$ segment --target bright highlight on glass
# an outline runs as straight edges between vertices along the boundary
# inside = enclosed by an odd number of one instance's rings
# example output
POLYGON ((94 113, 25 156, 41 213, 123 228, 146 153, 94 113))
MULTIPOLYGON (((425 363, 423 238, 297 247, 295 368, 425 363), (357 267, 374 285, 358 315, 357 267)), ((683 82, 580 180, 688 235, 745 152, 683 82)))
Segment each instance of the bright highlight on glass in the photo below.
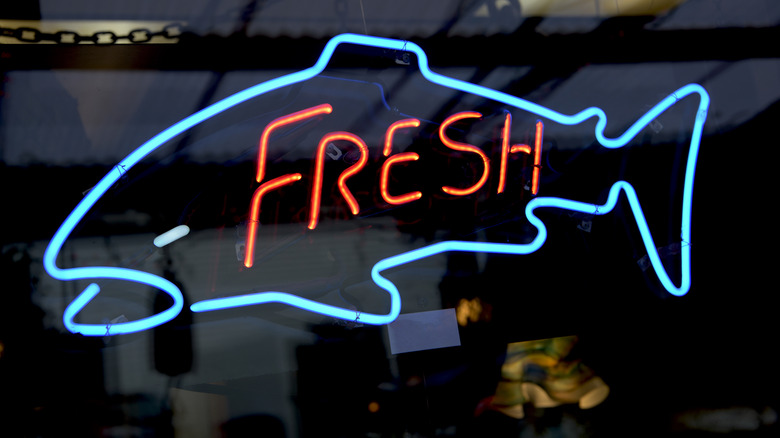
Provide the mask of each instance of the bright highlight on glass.
MULTIPOLYGON (((329 40, 315 66, 255 85, 211 105, 185 118, 161 132, 140 146, 103 177, 68 216, 51 239, 44 255, 44 267, 52 277, 62 281, 111 279, 146 284, 170 295, 175 302, 169 309, 146 318, 112 325, 73 323, 74 318, 101 290, 96 283, 90 284, 66 309, 62 318, 69 331, 95 336, 130 333, 149 329, 171 320, 181 311, 183 301, 180 290, 173 284, 158 276, 134 269, 107 267, 59 268, 56 261, 65 241, 97 201, 132 167, 156 149, 194 126, 243 102, 276 89, 311 79, 323 71, 338 45, 347 43, 414 53, 417 58, 420 73, 432 83, 496 101, 563 125, 575 125, 595 117, 597 121, 594 133, 597 141, 605 148, 622 148, 660 114, 688 96, 697 95, 699 99, 698 112, 692 129, 684 181, 681 224, 681 278, 679 286, 672 281, 662 263, 633 187, 625 181, 616 181, 610 189, 607 203, 600 205, 560 198, 536 197, 526 207, 526 217, 538 230, 537 236, 529 244, 510 244, 479 242, 445 241, 385 259, 374 265, 371 275, 375 283, 390 295, 390 308, 387 314, 367 314, 319 303, 283 292, 266 292, 198 302, 191 306, 192 311, 198 312, 245 305, 280 302, 312 312, 347 320, 356 320, 370 324, 386 324, 392 322, 400 312, 401 298, 395 285, 381 275, 383 271, 446 251, 486 252, 508 254, 526 254, 536 251, 544 244, 547 234, 546 226, 534 213, 537 208, 556 208, 601 216, 613 210, 621 193, 625 196, 633 213, 649 258, 660 282, 669 293, 679 296, 687 293, 691 285, 691 215, 694 177, 700 142, 710 100, 707 91, 698 84, 689 84, 675 91, 644 114, 619 137, 609 138, 604 135, 607 122, 606 114, 599 108, 591 107, 572 115, 566 115, 520 98, 485 87, 440 75, 430 70, 425 52, 416 44, 406 41, 343 33, 329 40)), ((463 151, 480 154, 485 166, 483 177, 473 186, 464 190, 477 190, 484 184, 489 164, 485 155, 464 145, 463 151)), ((541 149, 541 128, 538 124, 534 154, 541 149)), ((258 168, 258 173, 262 178, 264 169, 258 168)), ((518 148, 515 152, 531 152, 518 148)), ((534 155, 535 170, 538 163, 534 155)))
POLYGON ((188 235, 190 231, 189 227, 186 225, 180 225, 156 237, 153 241, 153 243, 156 247, 161 248, 171 243, 188 235))

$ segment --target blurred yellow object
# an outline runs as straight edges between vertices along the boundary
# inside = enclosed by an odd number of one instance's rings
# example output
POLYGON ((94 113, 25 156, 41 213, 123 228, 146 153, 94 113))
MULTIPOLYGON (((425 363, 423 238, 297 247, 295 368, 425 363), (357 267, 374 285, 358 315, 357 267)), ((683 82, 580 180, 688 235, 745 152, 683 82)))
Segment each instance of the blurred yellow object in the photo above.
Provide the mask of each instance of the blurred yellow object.
POLYGON ((507 357, 502 368, 502 381, 498 384, 495 395, 487 403, 489 409, 497 410, 511 417, 519 419, 524 417, 523 405, 530 404, 538 408, 547 408, 576 403, 583 409, 590 409, 602 403, 609 394, 609 386, 589 368, 578 359, 571 357, 572 350, 578 339, 574 336, 513 343, 507 345, 507 357))
POLYGON ((470 323, 475 323, 479 321, 489 321, 491 317, 491 306, 488 304, 483 304, 479 297, 469 300, 462 298, 459 302, 456 308, 456 317, 459 325, 464 327, 470 323))

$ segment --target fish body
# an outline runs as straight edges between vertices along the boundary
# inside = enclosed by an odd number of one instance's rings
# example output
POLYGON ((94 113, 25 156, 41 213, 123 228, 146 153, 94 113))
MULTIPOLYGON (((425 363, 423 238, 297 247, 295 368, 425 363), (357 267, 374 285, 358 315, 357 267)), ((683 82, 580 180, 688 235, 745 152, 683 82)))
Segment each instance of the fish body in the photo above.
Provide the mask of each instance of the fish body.
MULTIPOLYGON (((62 247, 77 225, 104 194, 122 178, 133 166, 173 138, 195 126, 246 101, 278 89, 314 78, 324 70, 339 44, 354 44, 416 54, 420 73, 431 83, 483 97, 532 114, 541 119, 568 126, 595 122, 594 137, 600 146, 609 149, 618 149, 625 146, 662 114, 682 99, 698 97, 698 107, 689 143, 684 178, 680 235, 681 277, 677 283, 670 277, 662 262, 634 187, 626 181, 616 181, 610 186, 605 203, 597 204, 559 197, 536 196, 525 206, 525 217, 538 232, 531 242, 523 243, 505 243, 447 240, 379 260, 371 269, 372 281, 390 296, 390 310, 383 314, 367 313, 322 303, 282 291, 267 291, 200 301, 190 305, 192 312, 205 312, 234 307, 276 302, 344 320, 376 325, 389 324, 397 318, 401 309, 401 296, 396 285, 384 276, 382 272, 442 253, 451 252, 473 252, 520 255, 533 253, 543 246, 547 238, 547 227, 535 212, 539 209, 552 208, 595 216, 607 214, 613 210, 621 197, 626 199, 635 220, 650 262, 660 282, 669 294, 684 296, 691 288, 691 213, 694 177, 703 128, 709 106, 709 94, 699 84, 688 84, 674 91, 651 108, 617 137, 606 136, 607 115, 601 108, 591 107, 574 114, 564 114, 543 106, 493 89, 438 74, 429 69, 426 53, 419 46, 411 42, 353 34, 344 34, 335 37, 328 42, 317 62, 312 67, 267 81, 240 91, 193 114, 172 125, 141 145, 107 173, 66 218, 49 242, 44 255, 44 266, 49 275, 63 281, 90 279, 113 279, 149 285, 169 295, 174 303, 168 309, 146 318, 107 325, 74 323, 74 317, 101 291, 97 283, 91 283, 67 306, 62 319, 70 332, 93 336, 124 334, 150 329, 173 319, 183 310, 184 301, 181 290, 172 282, 154 274, 127 268, 98 266, 71 268, 58 268, 56 261, 62 247)), ((332 153, 326 146, 322 146, 323 153, 332 153)), ((284 184, 298 181, 294 178, 284 184)))

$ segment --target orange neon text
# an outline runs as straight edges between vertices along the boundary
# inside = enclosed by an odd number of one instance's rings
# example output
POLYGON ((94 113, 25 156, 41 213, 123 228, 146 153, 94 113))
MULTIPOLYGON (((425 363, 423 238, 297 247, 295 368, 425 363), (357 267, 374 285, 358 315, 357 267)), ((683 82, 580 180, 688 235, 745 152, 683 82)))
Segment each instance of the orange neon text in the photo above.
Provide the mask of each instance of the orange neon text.
POLYGON ((511 114, 506 114, 504 126, 502 130, 502 141, 501 156, 499 176, 499 183, 497 193, 502 193, 505 187, 507 158, 509 154, 522 153, 533 156, 534 161, 533 166, 531 182, 531 193, 536 196, 538 193, 541 165, 542 138, 543 134, 543 123, 538 120, 536 124, 534 146, 533 148, 524 144, 518 144, 509 146, 509 134, 511 127, 511 114))
MULTIPOLYGON (((360 205, 347 185, 349 179, 365 168, 369 158, 369 150, 365 141, 355 134, 344 131, 326 133, 319 141, 316 151, 308 215, 308 228, 314 230, 318 224, 322 200, 324 169, 328 148, 334 141, 347 141, 359 150, 360 156, 358 160, 339 175, 337 185, 352 214, 357 216, 360 212, 360 205)), ((386 130, 382 145, 382 154, 386 158, 381 167, 379 178, 379 189, 382 199, 389 205, 397 206, 421 199, 424 193, 416 191, 398 195, 391 194, 390 185, 391 168, 396 165, 417 162, 421 156, 413 152, 393 153, 394 140, 398 131, 407 133, 420 126, 420 119, 408 118, 393 122, 386 130)), ((438 128, 438 137, 442 144, 449 149, 468 154, 476 154, 481 160, 483 169, 479 179, 465 187, 440 186, 442 191, 453 196, 468 196, 482 189, 487 183, 490 173, 490 160, 487 154, 477 146, 453 140, 446 132, 456 124, 467 125, 468 121, 482 118, 482 113, 471 111, 457 113, 446 118, 438 128)), ((510 155, 522 153, 534 158, 530 180, 531 193, 537 196, 539 189, 543 128, 541 120, 536 123, 533 147, 525 144, 510 145, 511 115, 507 113, 501 131, 501 143, 499 169, 499 179, 496 193, 503 193, 506 187, 507 175, 507 165, 510 155)), ((321 104, 273 120, 263 130, 258 146, 256 181, 261 183, 265 176, 268 144, 273 132, 282 127, 332 113, 334 108, 329 104, 321 104)), ((263 183, 255 190, 251 203, 244 263, 246 267, 252 267, 262 198, 268 192, 291 184, 302 179, 300 172, 281 176, 263 183)))
POLYGON ((254 249, 259 221, 260 206, 263 196, 270 191, 295 182, 302 178, 302 174, 296 173, 279 177, 266 182, 256 189, 252 198, 250 213, 250 218, 247 231, 247 238, 245 250, 244 265, 248 268, 253 266, 254 249))
POLYGON ((477 112, 461 112, 448 117, 441 125, 439 129, 439 136, 443 144, 454 150, 465 152, 470 152, 479 155, 482 160, 484 167, 483 173, 479 180, 473 185, 463 189, 447 186, 442 186, 442 190, 446 193, 457 196, 465 196, 473 193, 479 190, 484 185, 488 178, 489 172, 489 160, 486 154, 482 150, 475 146, 451 140, 446 134, 446 129, 452 124, 458 121, 469 118, 482 118, 481 114, 477 112))
POLYGON ((419 159, 419 155, 411 152, 397 154, 387 159, 383 165, 381 170, 380 185, 380 192, 384 201, 392 205, 400 205, 422 198, 422 193, 418 191, 408 193, 403 195, 395 196, 390 195, 388 188, 389 171, 391 166, 398 162, 415 161, 419 159))
POLYGON ((278 128, 314 117, 318 115, 329 114, 332 112, 332 106, 329 104, 323 104, 300 111, 284 116, 277 118, 267 125, 261 135, 258 148, 256 181, 261 183, 265 174, 265 167, 268 143, 271 133, 278 128))
POLYGON ((392 151, 392 143, 393 137, 396 131, 405 128, 420 127, 420 121, 416 119, 404 119, 399 121, 395 122, 387 129, 385 137, 385 143, 384 145, 383 154, 385 157, 389 156, 392 151))
POLYGON ((360 171, 364 167, 368 160, 368 148, 364 141, 356 135, 348 132, 335 132, 324 135, 318 144, 312 193, 311 195, 309 229, 315 229, 318 222, 321 200, 325 155, 326 149, 328 144, 334 141, 341 140, 347 140, 358 146, 360 153, 360 160, 341 173, 338 179, 338 186, 341 193, 347 202, 353 215, 359 214, 359 207, 357 202, 351 193, 346 184, 347 179, 360 171))

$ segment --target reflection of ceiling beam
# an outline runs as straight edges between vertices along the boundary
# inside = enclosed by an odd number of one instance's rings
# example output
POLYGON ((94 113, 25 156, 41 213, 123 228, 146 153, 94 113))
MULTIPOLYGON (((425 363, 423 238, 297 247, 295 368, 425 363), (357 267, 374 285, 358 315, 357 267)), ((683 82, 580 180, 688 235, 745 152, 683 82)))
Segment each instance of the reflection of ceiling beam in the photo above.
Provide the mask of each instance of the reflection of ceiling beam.
MULTIPOLYGON (((647 17, 607 19, 598 29, 586 34, 544 36, 531 29, 523 29, 515 34, 465 38, 437 36, 417 41, 429 55, 431 66, 477 65, 487 67, 499 65, 567 65, 587 63, 622 63, 706 60, 732 60, 780 57, 780 48, 774 44, 760 44, 761 41, 780 41, 780 28, 733 28, 675 31, 651 31, 643 29, 647 17)), ((304 38, 299 39, 254 37, 199 37, 183 34, 178 45, 126 45, 101 47, 90 45, 67 46, 55 45, 0 45, 5 70, 65 68, 92 69, 209 70, 264 69, 299 69, 313 65, 327 40, 304 38)))
MULTIPOLYGON (((524 16, 533 16, 546 17, 561 16, 604 17, 650 15, 656 15, 669 10, 685 2, 687 0, 519 0, 521 5, 524 16)), ((503 2, 500 0, 493 0, 498 4, 503 2)))

